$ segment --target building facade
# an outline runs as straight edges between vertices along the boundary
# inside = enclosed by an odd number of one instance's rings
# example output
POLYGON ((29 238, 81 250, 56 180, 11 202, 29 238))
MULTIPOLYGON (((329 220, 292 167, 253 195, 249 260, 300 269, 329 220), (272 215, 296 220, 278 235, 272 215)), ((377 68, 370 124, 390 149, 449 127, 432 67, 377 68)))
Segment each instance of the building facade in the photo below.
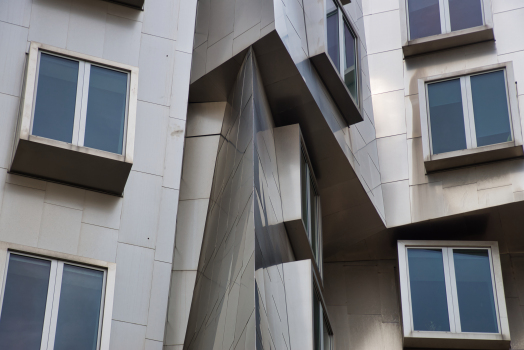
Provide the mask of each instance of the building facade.
POLYGON ((199 350, 280 349, 292 350, 507 349, 524 349, 524 183, 523 96, 517 83, 524 80, 524 1, 511 0, 121 0, 0 0, 0 348, 11 350, 199 350))

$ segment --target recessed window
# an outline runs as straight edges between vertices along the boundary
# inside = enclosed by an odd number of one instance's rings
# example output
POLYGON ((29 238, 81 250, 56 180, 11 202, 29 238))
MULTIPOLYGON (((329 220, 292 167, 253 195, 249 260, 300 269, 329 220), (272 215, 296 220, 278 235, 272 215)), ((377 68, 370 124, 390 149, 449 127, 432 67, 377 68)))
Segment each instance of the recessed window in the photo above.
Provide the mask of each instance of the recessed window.
POLYGON ((98 350, 100 339, 106 274, 105 270, 88 267, 60 261, 14 253, 9 253, 0 317, 0 343, 4 349, 45 350, 98 350))
POLYGON ((431 144, 432 154, 437 154, 485 146, 513 141, 513 135, 510 117, 510 113, 505 70, 499 70, 491 72, 459 77, 450 80, 428 83, 427 90, 428 111, 430 123, 431 144))
POLYGON ((320 200, 316 186, 314 175, 308 162, 307 154, 302 149, 301 174, 302 210, 302 220, 317 264, 321 265, 321 223, 320 200))
POLYGON ((411 346, 431 346, 431 339, 449 340, 445 347, 463 348, 464 342, 470 341, 491 340, 491 344, 483 343, 484 348, 501 348, 501 343, 509 344, 509 330, 502 281, 499 252, 497 242, 478 242, 398 241, 400 281, 405 343, 411 346))
POLYGON ((332 350, 333 334, 329 325, 322 303, 317 295, 316 289, 313 293, 313 302, 314 334, 315 350, 332 350))
POLYGON ((327 34, 328 54, 336 68, 339 72, 356 105, 358 105, 358 82, 357 65, 358 61, 357 56, 358 49, 356 36, 348 20, 345 16, 342 10, 340 10, 335 2, 331 0, 327 0, 327 16, 326 20, 327 34))
POLYGON ((464 29, 480 26, 484 24, 482 0, 407 0, 409 32, 410 40, 421 38, 434 35, 442 34, 464 29))
POLYGON ((69 143, 78 146, 83 146, 118 154, 123 154, 128 101, 129 79, 129 73, 84 61, 40 51, 38 58, 39 62, 36 81, 34 109, 31 128, 31 134, 37 136, 69 143))

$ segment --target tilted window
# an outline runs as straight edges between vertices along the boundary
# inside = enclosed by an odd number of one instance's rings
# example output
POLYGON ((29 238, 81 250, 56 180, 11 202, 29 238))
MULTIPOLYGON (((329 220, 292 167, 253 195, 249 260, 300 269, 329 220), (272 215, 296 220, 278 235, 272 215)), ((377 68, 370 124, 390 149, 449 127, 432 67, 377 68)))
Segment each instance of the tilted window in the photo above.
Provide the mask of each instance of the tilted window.
POLYGON ((358 49, 356 36, 349 22, 333 0, 327 0, 327 7, 326 11, 327 15, 326 21, 327 25, 327 35, 328 53, 330 58, 342 77, 347 88, 357 107, 359 103, 358 88, 359 84, 358 79, 358 57, 357 55, 358 49))
POLYGON ((301 176, 302 202, 302 220, 317 264, 321 263, 321 244, 320 240, 321 236, 321 226, 320 197, 316 188, 316 182, 308 160, 307 154, 302 147, 301 176))
POLYGON ((96 350, 100 348, 106 277, 106 270, 18 253, 9 252, 6 277, 4 282, 3 297, 0 313, 0 343, 4 349, 78 350, 96 350))
MULTIPOLYGON (((449 244, 434 242, 407 242, 399 241, 399 268, 401 280, 402 305, 405 331, 404 335, 408 338, 418 338, 422 339, 433 338, 502 340, 509 341, 509 335, 503 290, 501 282, 501 272, 497 244, 490 242, 453 242, 449 244)), ((455 345, 461 348, 460 341, 455 345)))
POLYGON ((331 328, 329 324, 328 318, 324 310, 324 307, 319 296, 320 294, 315 286, 313 294, 313 310, 314 334, 315 350, 332 350, 333 342, 333 334, 331 328))

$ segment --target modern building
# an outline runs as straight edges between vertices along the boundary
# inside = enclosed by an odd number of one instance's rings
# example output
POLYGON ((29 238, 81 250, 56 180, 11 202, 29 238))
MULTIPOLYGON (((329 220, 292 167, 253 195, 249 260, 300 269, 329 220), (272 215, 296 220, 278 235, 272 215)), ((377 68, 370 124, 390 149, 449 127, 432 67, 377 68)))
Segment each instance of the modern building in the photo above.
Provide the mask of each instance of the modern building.
POLYGON ((454 349, 524 349, 524 91, 518 85, 524 78, 524 0, 117 0, 0 0, 0 350, 349 350, 454 349))

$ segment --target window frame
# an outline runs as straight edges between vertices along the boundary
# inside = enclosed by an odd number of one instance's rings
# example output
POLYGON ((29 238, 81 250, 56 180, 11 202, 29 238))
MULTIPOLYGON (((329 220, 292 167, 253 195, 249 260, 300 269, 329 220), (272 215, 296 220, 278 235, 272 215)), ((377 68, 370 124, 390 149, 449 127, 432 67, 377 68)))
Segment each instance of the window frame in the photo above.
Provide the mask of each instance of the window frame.
POLYGON ((315 276, 312 277, 313 284, 312 289, 313 287, 312 294, 313 298, 312 302, 313 326, 313 336, 314 342, 316 341, 315 336, 315 318, 314 320, 315 313, 314 309, 315 307, 314 303, 317 301, 319 305, 315 305, 319 308, 319 315, 321 312, 321 325, 319 330, 320 342, 322 349, 320 350, 333 350, 334 338, 334 333, 326 309, 326 305, 322 294, 315 276), (324 341, 324 334, 323 330, 327 325, 327 332, 330 336, 330 349, 323 349, 324 341))
POLYGON ((435 344, 435 339, 439 339, 442 345, 445 341, 450 346, 461 348, 467 341, 490 341, 495 348, 499 342, 510 342, 509 327, 502 276, 502 271, 500 261, 500 255, 497 242, 487 241, 406 241, 400 240, 397 242, 401 298, 401 304, 403 323, 403 332, 405 343, 415 346, 423 346, 427 344, 435 344), (461 332, 459 307, 458 302, 456 280, 454 276, 454 262, 452 253, 454 249, 486 249, 489 253, 493 293, 496 310, 498 329, 499 333, 461 332), (409 266, 407 256, 407 249, 429 249, 442 248, 448 307, 448 315, 450 323, 450 331, 414 331, 409 274, 409 266))
MULTIPOLYGON (((418 93, 420 113, 420 119, 423 153, 425 168, 427 173, 440 170, 483 163, 491 161, 516 157, 524 155, 523 148, 523 141, 517 93, 512 61, 496 64, 433 76, 425 77, 418 79, 418 93), (427 85, 433 83, 465 77, 469 80, 471 76, 478 75, 504 70, 506 82, 506 93, 508 104, 509 121, 512 134, 512 141, 501 143, 436 154, 432 150, 431 128, 427 90, 427 85)), ((475 128, 474 121, 471 90, 469 84, 469 90, 465 80, 461 79, 461 88, 466 138, 468 147, 476 143, 476 139, 472 140, 471 128, 475 128)))
POLYGON ((31 42, 28 53, 26 76, 24 82, 24 90, 22 96, 19 124, 17 130, 19 130, 19 139, 32 141, 65 149, 71 149, 80 152, 129 163, 133 162, 135 132, 137 104, 138 68, 124 64, 35 42, 31 42), (37 87, 41 53, 47 54, 79 62, 79 77, 77 85, 77 96, 75 108, 75 119, 72 143, 65 142, 38 136, 32 134, 34 111, 36 103, 37 87), (84 146, 79 143, 80 131, 85 135, 85 126, 87 110, 87 103, 82 103, 87 101, 89 79, 83 79, 90 74, 90 70, 85 69, 86 65, 100 67, 129 74, 126 101, 126 111, 122 150, 122 154, 118 154, 84 146))
POLYGON ((451 26, 449 14, 449 0, 439 0, 439 4, 441 28, 441 33, 421 38, 411 39, 409 23, 409 19, 408 0, 399 0, 402 48, 405 57, 444 49, 468 44, 490 40, 494 40, 493 23, 492 0, 481 0, 483 21, 483 25, 459 30, 455 31, 451 31, 451 26))
POLYGON ((87 268, 104 272, 104 278, 102 290, 98 337, 97 350, 109 350, 113 306, 116 276, 116 264, 89 258, 87 258, 16 244, 0 242, 0 275, 2 279, 0 282, 0 316, 2 309, 10 256, 12 254, 50 261, 51 261, 51 266, 44 323, 44 329, 42 333, 41 350, 50 350, 49 343, 53 341, 56 334, 56 325, 58 314, 63 268, 65 264, 87 268))
MULTIPOLYGON (((360 39, 351 21, 349 16, 346 12, 343 5, 337 0, 332 0, 336 7, 339 27, 338 30, 339 52, 339 67, 337 67, 331 58, 327 50, 326 49, 326 54, 346 88, 351 99, 358 109, 360 109, 361 103, 361 71, 360 67, 361 63, 360 56, 360 39), (355 54, 355 65, 357 92, 356 100, 352 95, 347 87, 345 81, 344 70, 346 50, 345 49, 345 41, 344 26, 347 26, 349 30, 355 39, 355 46, 354 50, 355 54)), ((336 11, 327 12, 327 3, 325 0, 325 14, 326 24, 327 24, 327 17, 336 11)), ((324 32, 326 47, 328 42, 327 30, 327 26, 326 26, 324 32)))

